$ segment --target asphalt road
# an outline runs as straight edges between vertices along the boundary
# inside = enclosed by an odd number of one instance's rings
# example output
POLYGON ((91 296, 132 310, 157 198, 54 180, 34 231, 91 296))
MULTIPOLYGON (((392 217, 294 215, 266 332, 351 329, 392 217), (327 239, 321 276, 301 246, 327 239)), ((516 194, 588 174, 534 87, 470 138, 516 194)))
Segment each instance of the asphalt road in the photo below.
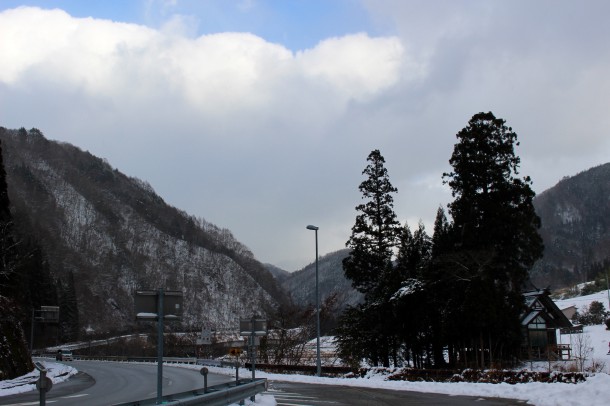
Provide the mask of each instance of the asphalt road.
MULTIPOLYGON (((64 362, 78 369, 79 373, 67 381, 55 385, 46 395, 46 404, 56 406, 103 406, 157 397, 157 365, 86 361, 64 362)), ((178 393, 200 388, 204 386, 203 376, 196 370, 168 366, 164 364, 163 371, 163 395, 178 393)), ((27 393, 0 397, 0 405, 17 405, 22 406, 39 404, 39 394, 37 390, 27 393)), ((227 376, 208 374, 208 386, 230 381, 231 377, 227 376)))
MULTIPOLYGON (((66 382, 55 384, 46 397, 46 403, 51 406, 105 406, 156 397, 157 368, 155 364, 138 364, 86 361, 65 362, 78 369, 79 373, 66 382)), ((291 382, 271 381, 267 392, 275 397, 278 406, 407 406, 411 405, 432 406, 470 406, 483 404, 487 406, 510 406, 525 405, 525 401, 506 399, 458 396, 369 388, 295 383, 291 382)), ((163 369, 163 395, 178 393, 203 387, 203 378, 197 370, 166 366, 163 369)), ((22 394, 0 397, 0 405, 31 406, 40 404, 38 390, 22 394)), ((230 381, 234 377, 208 374, 208 386, 230 381)), ((245 369, 243 378, 247 375, 245 369)))
POLYGON ((358 387, 305 384, 288 382, 272 381, 269 386, 268 393, 274 396, 278 406, 407 406, 411 405, 426 406, 482 406, 508 406, 525 405, 526 401, 507 399, 460 396, 453 396, 437 394, 358 387))

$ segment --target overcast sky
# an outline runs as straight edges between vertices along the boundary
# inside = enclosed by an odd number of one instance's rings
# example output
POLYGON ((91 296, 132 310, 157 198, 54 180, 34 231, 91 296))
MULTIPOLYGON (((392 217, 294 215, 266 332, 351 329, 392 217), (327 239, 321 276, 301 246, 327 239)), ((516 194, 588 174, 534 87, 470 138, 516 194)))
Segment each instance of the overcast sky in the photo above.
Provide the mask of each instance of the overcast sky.
POLYGON ((414 227, 421 218, 430 232, 436 209, 452 200, 442 181, 459 130, 478 112, 489 111, 506 120, 520 138, 521 175, 531 175, 538 194, 562 179, 610 160, 610 1, 550 1, 256 0, 26 1, 0 0, 0 125, 9 128, 39 128, 47 138, 71 143, 104 159, 124 173, 147 181, 167 203, 229 230, 261 260, 294 272, 315 260, 314 234, 305 226, 318 225, 320 255, 344 248, 362 198, 358 190, 369 152, 378 148, 385 158, 391 182, 398 188, 394 208, 401 222, 414 227))

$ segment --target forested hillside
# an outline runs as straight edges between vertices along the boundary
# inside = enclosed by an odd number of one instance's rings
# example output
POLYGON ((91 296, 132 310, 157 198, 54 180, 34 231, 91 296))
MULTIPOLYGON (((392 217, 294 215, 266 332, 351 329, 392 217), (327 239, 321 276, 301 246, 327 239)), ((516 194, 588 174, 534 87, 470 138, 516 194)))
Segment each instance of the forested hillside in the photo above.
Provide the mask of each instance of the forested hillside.
MULTIPOLYGON (((362 294, 353 289, 350 281, 345 276, 343 270, 342 261, 349 254, 349 249, 344 249, 322 256, 318 262, 318 268, 320 301, 322 302, 334 294, 337 308, 342 309, 349 305, 355 305, 362 300, 362 294)), ((293 273, 286 279, 282 282, 282 286, 288 293, 295 304, 302 306, 307 306, 311 304, 315 304, 315 261, 302 269, 293 273)))
POLYGON ((543 259, 536 264, 532 273, 532 280, 541 287, 548 286, 557 288, 594 279, 597 273, 607 270, 610 262, 610 163, 589 169, 571 177, 566 177, 556 185, 537 196, 533 202, 542 224, 540 233, 543 238, 545 247, 543 259))
POLYGON ((0 128, 12 212, 22 234, 33 236, 40 244, 51 275, 63 286, 69 285, 73 279, 81 334, 86 327, 93 332, 130 329, 135 323, 133 296, 136 289, 156 289, 181 290, 184 294, 184 324, 197 329, 204 321, 220 327, 237 327, 237 319, 251 315, 254 310, 264 313, 286 299, 272 276, 247 248, 233 238, 232 233, 170 206, 144 181, 126 176, 103 160, 72 145, 47 140, 39 130, 9 130, 0 128))

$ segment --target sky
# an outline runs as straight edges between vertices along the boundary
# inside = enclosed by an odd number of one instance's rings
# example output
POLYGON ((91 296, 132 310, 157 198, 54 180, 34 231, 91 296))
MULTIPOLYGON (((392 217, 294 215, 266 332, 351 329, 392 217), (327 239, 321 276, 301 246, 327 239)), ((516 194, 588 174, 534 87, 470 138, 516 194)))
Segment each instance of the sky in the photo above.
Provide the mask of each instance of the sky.
POLYGON ((520 176, 531 176, 535 192, 539 194, 563 178, 610 161, 610 23, 610 2, 557 0, 472 0, 422 1, 400 0, 113 0, 104 2, 0 0, 0 125, 9 128, 38 128, 50 139, 71 143, 100 157, 125 174, 147 181, 168 204, 231 231, 259 260, 294 272, 315 260, 315 234, 305 226, 317 225, 320 256, 345 247, 362 197, 358 189, 369 152, 378 148, 384 157, 392 184, 398 188, 393 207, 400 221, 414 228, 421 219, 430 233, 437 209, 453 200, 442 180, 458 133, 475 113, 491 111, 519 135, 520 176))

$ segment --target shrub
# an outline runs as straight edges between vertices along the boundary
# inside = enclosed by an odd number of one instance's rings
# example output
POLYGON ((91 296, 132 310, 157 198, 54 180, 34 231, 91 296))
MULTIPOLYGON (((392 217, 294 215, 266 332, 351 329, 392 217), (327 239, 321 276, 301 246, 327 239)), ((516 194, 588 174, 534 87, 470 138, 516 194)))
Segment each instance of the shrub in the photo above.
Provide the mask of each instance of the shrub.
POLYGON ((396 381, 421 381, 444 382, 461 382, 484 383, 494 383, 492 384, 504 383, 513 384, 535 382, 558 383, 576 383, 585 381, 585 374, 578 372, 536 372, 525 370, 518 371, 494 369, 486 370, 466 369, 460 372, 448 370, 425 370, 409 368, 404 368, 388 376, 386 379, 396 381))
POLYGON ((582 314, 576 313, 574 319, 575 317, 576 322, 585 325, 596 325, 603 324, 608 317, 608 313, 602 303, 598 301, 594 301, 590 303, 589 308, 585 310, 582 314))

